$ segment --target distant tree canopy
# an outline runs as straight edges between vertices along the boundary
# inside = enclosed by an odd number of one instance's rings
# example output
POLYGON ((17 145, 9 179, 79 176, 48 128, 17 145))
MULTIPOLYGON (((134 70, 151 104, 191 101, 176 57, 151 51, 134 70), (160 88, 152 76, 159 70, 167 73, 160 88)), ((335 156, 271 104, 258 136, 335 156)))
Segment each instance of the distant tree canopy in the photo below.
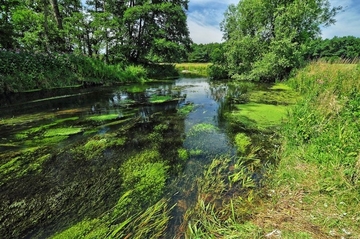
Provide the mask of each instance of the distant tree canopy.
POLYGON ((317 39, 313 41, 309 45, 308 52, 307 50, 306 58, 311 60, 321 58, 329 60, 335 59, 334 60, 341 58, 342 59, 348 59, 352 60, 352 59, 360 57, 360 38, 352 36, 346 36, 344 37, 335 37, 331 39, 327 39, 323 40, 321 39, 317 39))
POLYGON ((103 55, 106 61, 111 62, 127 61, 137 63, 155 61, 174 61, 184 56, 191 41, 186 21, 186 11, 188 7, 188 0, 158 0, 154 1, 140 0, 87 0, 84 6, 80 0, 0 0, 0 48, 7 49, 18 49, 41 52, 71 52, 93 56, 103 55))
POLYGON ((335 22, 334 17, 341 7, 332 8, 328 0, 242 0, 236 5, 230 5, 225 14, 225 18, 221 25, 224 36, 225 42, 223 50, 224 57, 222 57, 223 61, 213 67, 213 71, 222 73, 226 72, 228 76, 238 79, 260 81, 271 81, 286 77, 292 69, 301 65, 304 59, 306 50, 311 41, 319 37, 321 25, 330 25, 335 22))
POLYGON ((191 62, 209 62, 213 61, 215 56, 217 52, 221 47, 221 43, 219 43, 197 44, 195 43, 191 45, 186 61, 191 62))

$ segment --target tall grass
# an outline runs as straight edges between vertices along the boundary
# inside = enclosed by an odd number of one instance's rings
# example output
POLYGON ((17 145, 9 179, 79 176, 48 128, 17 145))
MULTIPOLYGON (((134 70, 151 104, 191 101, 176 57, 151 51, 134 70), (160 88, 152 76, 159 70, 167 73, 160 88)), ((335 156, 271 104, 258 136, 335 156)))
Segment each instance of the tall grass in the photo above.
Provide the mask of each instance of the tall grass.
POLYGON ((255 221, 267 231, 280 230, 283 238, 336 238, 360 238, 360 212, 358 208, 360 201, 360 182, 359 177, 360 167, 360 65, 340 64, 331 64, 324 62, 314 62, 299 71, 287 82, 304 96, 290 112, 289 120, 282 130, 283 141, 279 164, 272 177, 269 187, 271 198, 262 213, 259 213, 255 221), (265 218, 272 218, 271 222, 265 220, 265 218))
POLYGON ((175 67, 181 75, 188 77, 206 77, 209 75, 208 72, 209 66, 212 64, 208 63, 179 63, 175 65, 175 67))

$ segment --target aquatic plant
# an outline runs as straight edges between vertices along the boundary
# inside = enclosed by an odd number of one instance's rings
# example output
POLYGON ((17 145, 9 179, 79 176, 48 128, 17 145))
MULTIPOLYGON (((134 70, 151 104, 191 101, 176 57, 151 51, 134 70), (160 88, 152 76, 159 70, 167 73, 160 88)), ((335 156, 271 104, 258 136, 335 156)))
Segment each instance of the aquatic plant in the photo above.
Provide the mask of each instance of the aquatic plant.
POLYGON ((166 163, 162 161, 161 157, 158 151, 154 150, 146 150, 131 157, 125 161, 119 170, 121 176, 122 182, 122 186, 125 191, 132 190, 131 199, 131 205, 128 206, 132 208, 139 208, 139 205, 150 205, 159 199, 159 198, 163 192, 168 175, 167 170, 168 172, 169 167, 166 163))
POLYGON ((197 135, 201 133, 208 133, 215 132, 219 129, 217 127, 211 124, 205 123, 195 124, 189 131, 188 134, 189 136, 193 136, 197 135))
POLYGON ((98 121, 103 121, 114 120, 119 118, 119 114, 105 114, 103 115, 97 115, 88 117, 89 120, 98 121))
POLYGON ((67 128, 59 128, 49 129, 44 133, 44 137, 64 136, 67 136, 80 133, 83 129, 82 128, 74 127, 69 127, 67 128))
POLYGON ((177 109, 177 113, 181 115, 182 116, 186 116, 195 109, 196 106, 195 105, 190 103, 191 104, 187 104, 177 109))
POLYGON ((164 96, 160 95, 152 95, 149 100, 150 103, 162 103, 168 101, 172 99, 172 97, 167 95, 164 96))
POLYGON ((243 154, 245 153, 249 145, 251 145, 251 139, 243 133, 237 133, 235 137, 235 144, 238 151, 239 152, 243 154))
POLYGON ((189 158, 189 155, 186 149, 182 148, 178 149, 178 155, 180 159, 185 161, 186 160, 189 158))

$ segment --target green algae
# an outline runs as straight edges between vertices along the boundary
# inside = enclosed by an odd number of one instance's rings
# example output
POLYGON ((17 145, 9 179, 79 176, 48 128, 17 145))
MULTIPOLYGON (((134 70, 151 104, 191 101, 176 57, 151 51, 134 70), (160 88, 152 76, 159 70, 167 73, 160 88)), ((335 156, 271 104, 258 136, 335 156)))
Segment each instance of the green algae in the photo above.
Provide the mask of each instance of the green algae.
POLYGON ((88 117, 89 120, 96 121, 105 121, 114 120, 119 118, 119 114, 107 114, 105 115, 99 115, 88 117))
POLYGON ((249 103, 243 104, 236 105, 237 111, 231 113, 231 118, 235 118, 239 121, 244 123, 252 128, 254 127, 256 128, 263 129, 269 127, 278 125, 282 123, 286 119, 287 115, 288 107, 281 105, 262 104, 256 103, 249 103))
POLYGON ((246 134, 242 133, 237 133, 235 137, 235 145, 238 151, 239 152, 243 154, 245 153, 249 145, 251 145, 251 140, 246 134))
POLYGON ((46 150, 40 147, 30 147, 32 148, 27 148, 16 152, 11 155, 6 155, 10 160, 0 166, 0 186, 7 181, 23 176, 31 172, 40 172, 43 163, 51 158, 51 154, 45 152, 46 150))
POLYGON ((94 238, 92 239, 99 238, 105 238, 108 231, 108 229, 107 225, 103 223, 100 219, 85 219, 62 232, 57 234, 50 238, 55 239, 59 239, 68 238, 66 239, 75 238, 89 238, 87 239, 94 238))
POLYGON ((100 156, 103 151, 108 148, 112 147, 121 146, 125 144, 126 142, 126 138, 124 137, 117 137, 114 135, 105 134, 107 135, 99 136, 95 136, 86 142, 84 146, 80 146, 75 149, 76 152, 80 152, 84 155, 86 159, 92 159, 98 156, 100 156))
POLYGON ((201 123, 193 126, 189 131, 188 135, 190 136, 194 136, 201 133, 210 133, 215 132, 219 129, 217 127, 211 124, 205 123, 201 123))
POLYGON ((290 87, 285 84, 281 83, 276 83, 276 84, 272 86, 265 91, 266 90, 261 90, 253 91, 249 93, 249 100, 252 102, 270 104, 280 104, 285 105, 294 104, 300 99, 300 95, 296 92, 290 87))
POLYGON ((157 150, 151 149, 147 149, 127 159, 120 168, 119 171, 122 181, 122 187, 127 191, 131 191, 131 205, 127 205, 135 210, 141 205, 147 204, 151 204, 157 201, 162 194, 165 187, 168 176, 168 171, 169 167, 162 159, 161 155, 157 150))
POLYGON ((83 129, 81 128, 74 127, 70 127, 68 128, 56 128, 47 130, 44 134, 44 137, 64 136, 68 136, 70 135, 77 134, 83 131, 83 129))
POLYGON ((176 151, 178 151, 178 155, 180 159, 185 161, 186 160, 189 158, 189 155, 186 149, 182 148, 180 148, 176 151))
POLYGON ((60 143, 60 142, 65 140, 70 136, 68 135, 56 135, 56 136, 41 138, 35 138, 31 140, 26 140, 24 143, 24 145, 30 146, 43 145, 43 146, 54 145, 60 143))
POLYGON ((157 95, 152 95, 149 100, 149 102, 154 104, 159 103, 163 103, 171 100, 173 98, 170 96, 166 96, 168 95, 163 96, 159 95, 161 96, 157 95))
POLYGON ((182 116, 186 116, 195 109, 195 105, 193 104, 188 104, 183 106, 177 110, 177 113, 182 116))

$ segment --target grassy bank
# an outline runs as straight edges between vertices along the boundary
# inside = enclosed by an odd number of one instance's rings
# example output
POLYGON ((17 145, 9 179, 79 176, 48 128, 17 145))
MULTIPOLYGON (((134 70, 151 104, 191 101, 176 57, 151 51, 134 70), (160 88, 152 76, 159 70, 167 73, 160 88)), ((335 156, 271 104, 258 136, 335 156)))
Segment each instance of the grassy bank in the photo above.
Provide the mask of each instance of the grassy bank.
POLYGON ((143 80, 146 76, 146 71, 143 67, 137 66, 107 65, 101 60, 79 55, 69 54, 47 54, 24 52, 17 53, 6 51, 0 51, 0 93, 5 92, 18 92, 42 89, 56 88, 80 85, 105 85, 128 82, 138 82, 143 80))
POLYGON ((208 75, 208 67, 212 64, 208 63, 177 63, 179 64, 175 64, 175 67, 182 76, 189 77, 207 77, 208 75))
POLYGON ((360 67, 356 65, 342 64, 328 64, 319 62, 311 64, 297 73, 288 83, 303 95, 303 99, 294 107, 290 114, 289 121, 283 129, 283 141, 279 164, 272 177, 268 189, 271 196, 261 212, 254 218, 254 222, 266 232, 277 230, 282 232, 284 238, 360 238, 360 212, 358 208, 360 197, 360 120, 360 67))
POLYGON ((249 176, 249 165, 256 167, 257 159, 251 148, 240 160, 229 167, 223 164, 225 160, 215 160, 198 184, 199 192, 198 201, 192 211, 188 211, 184 227, 187 228, 186 238, 360 238, 360 212, 358 208, 360 201, 360 120, 360 67, 356 65, 342 64, 332 64, 316 62, 297 72, 287 84, 303 95, 290 110, 288 120, 281 128, 281 146, 276 154, 278 158, 278 164, 269 168, 260 189, 255 187, 256 178, 249 176), (242 184, 236 191, 232 182, 235 178, 242 184))

